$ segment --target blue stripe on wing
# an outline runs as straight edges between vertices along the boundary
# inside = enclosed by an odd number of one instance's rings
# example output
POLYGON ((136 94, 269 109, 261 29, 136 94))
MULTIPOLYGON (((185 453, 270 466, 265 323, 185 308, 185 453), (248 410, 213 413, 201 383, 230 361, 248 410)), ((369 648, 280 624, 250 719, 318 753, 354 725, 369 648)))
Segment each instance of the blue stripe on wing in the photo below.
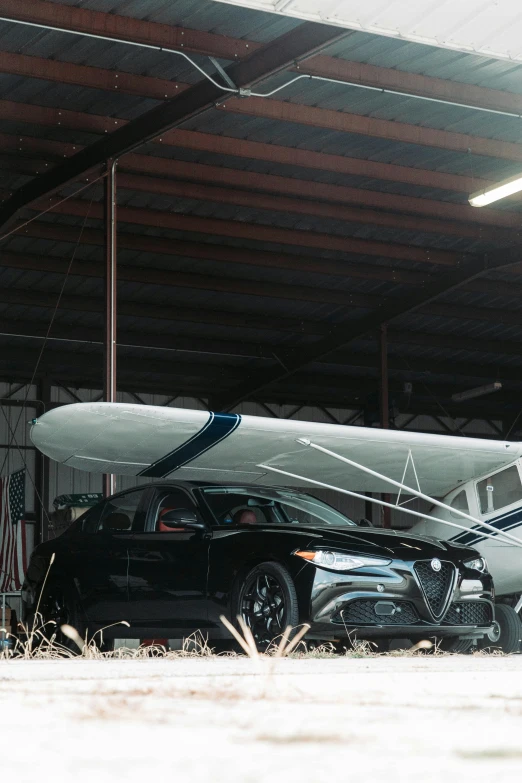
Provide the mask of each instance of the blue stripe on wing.
POLYGON ((216 413, 211 412, 207 421, 201 430, 183 444, 142 471, 138 475, 158 478, 167 476, 181 467, 197 458, 229 436, 239 426, 241 419, 240 414, 216 413))

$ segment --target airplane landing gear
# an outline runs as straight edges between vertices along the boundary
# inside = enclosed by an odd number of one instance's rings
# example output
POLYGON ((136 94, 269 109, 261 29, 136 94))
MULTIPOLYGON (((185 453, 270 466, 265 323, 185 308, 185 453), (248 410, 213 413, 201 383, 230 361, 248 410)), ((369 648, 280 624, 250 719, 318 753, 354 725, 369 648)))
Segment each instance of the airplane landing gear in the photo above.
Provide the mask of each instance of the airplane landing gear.
POLYGON ((479 645, 482 649, 489 648, 496 648, 507 654, 515 653, 519 652, 522 638, 522 623, 520 618, 515 609, 507 604, 500 603, 495 605, 495 611, 496 627, 493 639, 484 638, 479 645))

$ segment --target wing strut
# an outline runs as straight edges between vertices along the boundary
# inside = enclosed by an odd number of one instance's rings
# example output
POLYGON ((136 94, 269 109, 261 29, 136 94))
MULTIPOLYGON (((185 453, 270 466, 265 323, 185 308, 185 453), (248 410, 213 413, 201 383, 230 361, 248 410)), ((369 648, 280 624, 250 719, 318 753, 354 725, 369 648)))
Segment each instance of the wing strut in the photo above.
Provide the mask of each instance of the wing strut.
MULTIPOLYGON (((405 478, 408 466, 411 461, 412 467, 417 485, 417 488, 420 492, 420 484, 415 466, 413 457, 411 449, 409 449, 401 481, 401 483, 404 483, 405 478)), ((396 501, 396 506, 399 506, 399 502, 402 490, 402 487, 399 491, 396 501)), ((409 502, 405 501, 404 503, 409 502)))
MULTIPOLYGON (((473 522, 497 534, 499 533, 498 529, 493 526, 443 502, 433 498, 400 482, 394 480, 361 464, 340 455, 305 438, 298 438, 297 442, 312 448, 345 463, 357 468, 369 474, 379 478, 411 494, 449 511, 452 515, 456 514, 473 522)), ((503 536, 518 544, 522 545, 521 540, 514 536, 506 532, 502 532, 503 536)), ((470 528, 465 528, 468 532, 470 528)))
MULTIPOLYGON (((369 501, 385 507, 397 510, 395 505, 376 498, 370 497, 323 482, 306 477, 264 464, 259 464, 257 467, 308 483, 311 483, 324 488, 333 490, 365 501, 369 501)), ((465 526, 413 510, 401 507, 401 512, 422 518, 423 519, 428 519, 468 532, 470 529, 465 526)), ((502 531, 498 531, 494 528, 496 535, 494 536, 488 533, 481 532, 481 536, 489 538, 498 541, 500 536, 506 535, 502 531)), ((522 548, 522 541, 510 535, 508 544, 522 548)))

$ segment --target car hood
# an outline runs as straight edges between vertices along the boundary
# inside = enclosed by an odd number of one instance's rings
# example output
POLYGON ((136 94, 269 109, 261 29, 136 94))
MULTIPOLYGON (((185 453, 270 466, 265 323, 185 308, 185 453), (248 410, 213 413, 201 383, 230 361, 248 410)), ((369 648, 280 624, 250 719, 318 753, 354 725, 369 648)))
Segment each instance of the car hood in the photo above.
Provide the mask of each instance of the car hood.
POLYGON ((347 529, 318 528, 307 528, 307 532, 312 533, 308 546, 312 548, 326 548, 350 551, 354 549, 359 553, 412 560, 436 557, 448 557, 452 559, 465 557, 469 553, 473 554, 473 550, 465 549, 457 549, 447 542, 424 536, 419 536, 391 530, 361 529, 351 528, 347 529))

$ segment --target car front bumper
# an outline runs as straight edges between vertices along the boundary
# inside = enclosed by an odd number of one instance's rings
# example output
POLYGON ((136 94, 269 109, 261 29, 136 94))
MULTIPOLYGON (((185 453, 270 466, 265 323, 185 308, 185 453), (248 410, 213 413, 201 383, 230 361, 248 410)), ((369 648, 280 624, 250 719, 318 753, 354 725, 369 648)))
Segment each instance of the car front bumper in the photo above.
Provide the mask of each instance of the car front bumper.
POLYGON ((493 639, 495 631, 492 581, 490 575, 467 571, 459 572, 449 593, 442 617, 435 617, 431 612, 420 584, 413 570, 405 564, 396 562, 378 572, 354 574, 339 574, 316 568, 311 594, 309 638, 331 639, 352 637, 365 638, 404 638, 417 639, 439 637, 455 637, 473 639, 488 637, 493 639))

